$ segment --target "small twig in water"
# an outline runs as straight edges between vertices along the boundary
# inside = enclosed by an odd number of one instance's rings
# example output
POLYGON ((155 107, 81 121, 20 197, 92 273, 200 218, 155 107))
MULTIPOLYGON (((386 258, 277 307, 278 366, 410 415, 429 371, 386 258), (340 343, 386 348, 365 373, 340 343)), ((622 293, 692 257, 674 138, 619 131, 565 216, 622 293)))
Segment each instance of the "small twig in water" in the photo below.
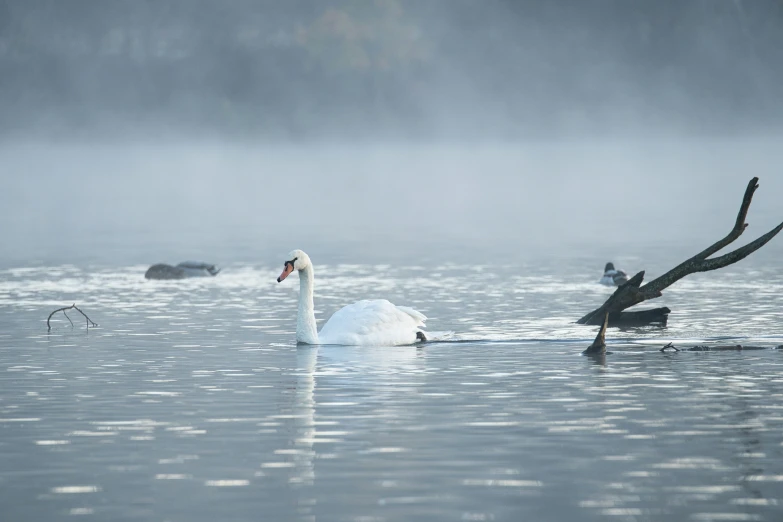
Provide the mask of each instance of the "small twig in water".
POLYGON ((668 348, 671 348, 677 352, 681 351, 680 350, 674 346, 672 342, 669 342, 668 344, 664 346, 658 351, 663 352, 668 348))
POLYGON ((86 321, 86 325, 88 329, 92 326, 93 327, 99 326, 93 321, 80 309, 74 303, 70 306, 57 309, 50 313, 47 319, 47 327, 49 332, 51 329, 50 320, 55 313, 62 311, 73 327, 73 323, 67 315, 65 310, 75 309, 85 317, 86 321))

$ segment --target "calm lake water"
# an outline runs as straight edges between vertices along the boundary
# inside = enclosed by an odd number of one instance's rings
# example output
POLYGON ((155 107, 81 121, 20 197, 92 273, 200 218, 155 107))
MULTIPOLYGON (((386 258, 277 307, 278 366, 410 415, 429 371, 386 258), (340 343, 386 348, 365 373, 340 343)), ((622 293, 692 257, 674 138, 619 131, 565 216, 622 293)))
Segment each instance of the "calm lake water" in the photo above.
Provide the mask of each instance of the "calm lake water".
MULTIPOLYGON (((276 263, 228 264, 216 278, 167 282, 144 281, 146 265, 12 266, 0 270, 0 503, 3 521, 64 520, 214 521, 219 520, 401 521, 406 520, 607 520, 778 521, 783 511, 783 351, 659 353, 658 348, 671 339, 684 347, 708 340, 775 346, 783 343, 783 271, 776 255, 759 255, 717 273, 691 276, 673 286, 657 304, 673 308, 669 328, 610 329, 611 354, 601 359, 580 356, 597 331, 573 323, 612 292, 596 283, 605 259, 567 257, 512 264, 332 264, 316 262, 316 308, 321 322, 342 305, 365 297, 384 297, 426 312, 430 330, 454 330, 456 341, 390 349, 351 347, 297 347, 294 342, 297 281, 276 282, 286 250, 276 263), (74 328, 58 313, 48 334, 45 321, 49 311, 75 302, 100 326, 86 331, 80 314, 71 312, 74 328)), ((646 259, 614 259, 629 272, 646 267, 651 277, 685 257, 677 251, 646 259)))

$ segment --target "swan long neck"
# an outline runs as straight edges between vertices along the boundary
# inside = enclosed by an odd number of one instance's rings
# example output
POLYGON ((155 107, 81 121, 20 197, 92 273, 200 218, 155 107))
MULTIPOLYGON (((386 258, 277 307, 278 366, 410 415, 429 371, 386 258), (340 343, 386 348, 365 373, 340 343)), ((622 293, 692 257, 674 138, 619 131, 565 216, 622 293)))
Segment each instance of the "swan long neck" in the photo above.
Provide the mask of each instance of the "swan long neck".
POLYGON ((297 321, 297 329, 296 334, 297 342, 311 344, 319 344, 317 329, 314 311, 314 300, 313 296, 314 284, 314 272, 311 264, 304 269, 299 271, 300 287, 297 321))

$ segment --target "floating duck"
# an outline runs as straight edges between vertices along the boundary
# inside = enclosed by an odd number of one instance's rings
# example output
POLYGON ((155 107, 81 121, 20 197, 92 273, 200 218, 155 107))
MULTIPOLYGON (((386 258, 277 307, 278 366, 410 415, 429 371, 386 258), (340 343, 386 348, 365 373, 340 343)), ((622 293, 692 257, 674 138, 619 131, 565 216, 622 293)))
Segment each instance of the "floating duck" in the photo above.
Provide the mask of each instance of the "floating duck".
POLYGON ((628 275, 624 271, 616 269, 615 268, 612 262, 608 262, 605 266, 603 277, 600 279, 599 283, 609 286, 620 286, 628 281, 628 275))
POLYGON ((153 265, 145 272, 145 279, 169 280, 199 277, 208 277, 217 275, 220 271, 215 265, 202 262, 192 261, 186 261, 174 266, 162 263, 153 265))

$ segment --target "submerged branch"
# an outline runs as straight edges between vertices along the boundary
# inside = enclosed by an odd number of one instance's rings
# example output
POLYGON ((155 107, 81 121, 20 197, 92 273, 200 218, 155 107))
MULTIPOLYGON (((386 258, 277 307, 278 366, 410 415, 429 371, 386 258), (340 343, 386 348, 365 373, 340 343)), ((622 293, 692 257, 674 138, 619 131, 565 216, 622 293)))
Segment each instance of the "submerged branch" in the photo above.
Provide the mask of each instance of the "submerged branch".
POLYGON ((768 346, 736 345, 708 345, 704 344, 700 345, 696 345, 690 348, 676 348, 671 341, 658 351, 663 352, 670 348, 676 352, 689 351, 751 351, 777 349, 783 349, 783 345, 774 347, 768 346))
POLYGON ((93 327, 98 327, 97 323, 93 322, 81 309, 77 307, 75 303, 70 306, 64 307, 57 309, 50 313, 47 319, 47 327, 49 332, 51 329, 50 321, 53 315, 62 311, 73 327, 73 323, 68 316, 66 312, 68 310, 75 309, 85 317, 86 321, 86 325, 88 329, 92 326, 93 327))
POLYGON ((581 353, 584 355, 605 354, 606 352, 605 335, 607 329, 609 318, 609 313, 607 312, 604 317, 604 321, 593 343, 585 350, 581 353))

